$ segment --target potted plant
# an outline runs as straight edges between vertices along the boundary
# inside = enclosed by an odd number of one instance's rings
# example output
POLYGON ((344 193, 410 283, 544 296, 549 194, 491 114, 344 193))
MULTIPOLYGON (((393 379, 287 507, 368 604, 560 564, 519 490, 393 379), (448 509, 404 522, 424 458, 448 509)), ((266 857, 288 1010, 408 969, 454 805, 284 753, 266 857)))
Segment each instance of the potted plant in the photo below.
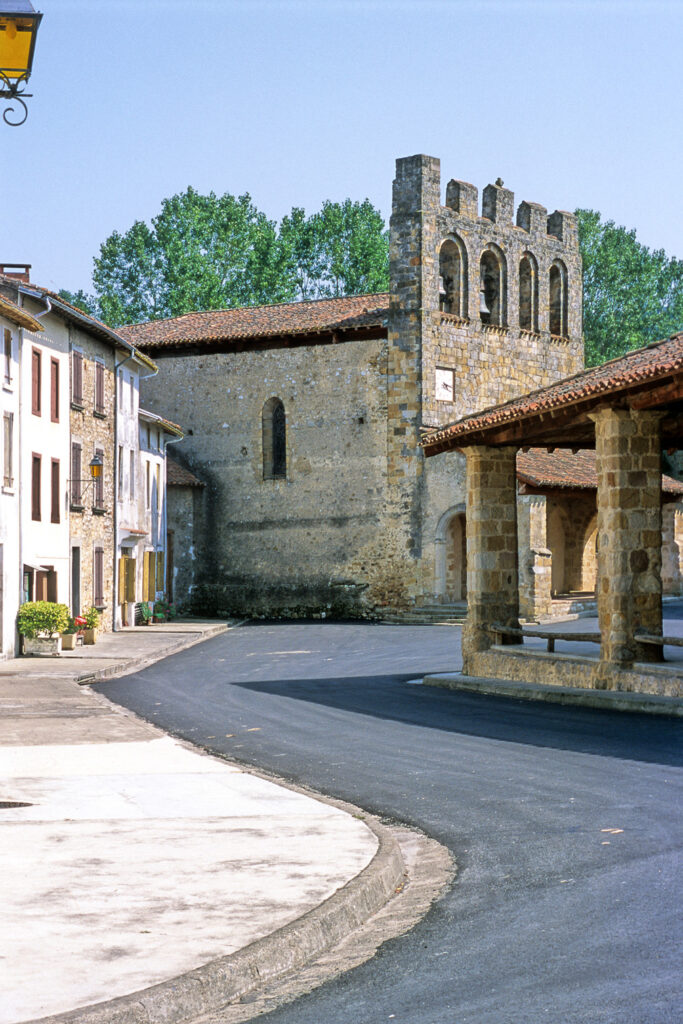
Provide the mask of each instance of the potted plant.
POLYGON ((17 630, 24 639, 24 654, 55 656, 61 654, 62 644, 61 633, 67 629, 69 620, 68 606, 54 602, 39 601, 25 603, 20 607, 17 617, 17 630))
POLYGON ((100 622, 100 616, 98 611, 93 605, 86 613, 84 617, 85 621, 85 627, 84 641, 85 645, 94 645, 97 641, 98 629, 100 622))
POLYGON ((177 612, 174 605, 169 603, 166 599, 162 599, 155 602, 154 607, 154 620, 157 622, 164 622, 171 621, 177 612))
POLYGON ((69 616, 67 627, 63 630, 61 635, 62 643, 62 650, 73 650, 75 649, 79 626, 77 624, 73 616, 69 616))

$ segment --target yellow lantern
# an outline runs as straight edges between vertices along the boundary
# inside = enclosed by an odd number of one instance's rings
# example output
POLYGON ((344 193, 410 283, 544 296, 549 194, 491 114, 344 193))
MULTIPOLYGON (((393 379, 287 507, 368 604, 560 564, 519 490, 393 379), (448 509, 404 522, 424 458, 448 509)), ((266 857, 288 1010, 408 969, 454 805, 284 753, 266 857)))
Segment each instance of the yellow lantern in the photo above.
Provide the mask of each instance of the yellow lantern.
POLYGON ((95 455, 89 464, 90 473, 93 480, 97 480, 102 476, 103 462, 99 455, 95 455))
POLYGON ((12 101, 2 116, 6 123, 15 126, 24 122, 28 112, 21 95, 30 95, 23 92, 31 73, 37 33, 43 14, 35 11, 30 0, 0 0, 0 97, 8 99, 12 101), (17 121, 13 121, 8 118, 8 111, 13 109, 12 103, 19 103, 24 110, 23 116, 17 121))

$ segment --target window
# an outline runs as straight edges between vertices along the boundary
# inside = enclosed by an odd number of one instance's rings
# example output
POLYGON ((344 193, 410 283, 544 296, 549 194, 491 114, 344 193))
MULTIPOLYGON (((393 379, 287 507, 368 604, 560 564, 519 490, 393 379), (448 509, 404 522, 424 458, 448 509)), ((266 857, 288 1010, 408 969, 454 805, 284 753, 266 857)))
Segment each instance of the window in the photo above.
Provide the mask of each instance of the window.
POLYGON ((273 397, 266 402, 263 408, 262 415, 263 479, 286 479, 286 418, 284 406, 280 399, 273 397))
POLYGON ((50 400, 51 422, 59 422, 59 362, 55 359, 51 359, 51 381, 50 400))
POLYGON ((103 363, 97 361, 95 364, 95 385, 94 408, 94 412, 99 415, 105 416, 105 399, 104 390, 105 368, 103 363))
POLYGON ((122 370, 119 377, 119 407, 120 411, 124 412, 124 376, 122 370))
POLYGON ((129 471, 129 497, 132 501, 135 497, 136 477, 136 469, 135 450, 130 450, 129 471))
POLYGON ((467 317, 467 264, 466 251, 460 239, 452 240, 448 239, 442 244, 439 256, 439 307, 441 311, 453 314, 463 318, 467 317))
POLYGON ((10 384, 12 380, 12 335, 10 329, 4 329, 4 380, 5 384, 10 384))
POLYGON ((34 453, 32 457, 32 520, 37 521, 41 521, 41 456, 34 453))
POLYGON ((80 443, 76 442, 72 442, 71 451, 71 469, 70 492, 70 502, 72 506, 78 507, 82 507, 81 473, 82 475, 82 447, 80 443))
POLYGON ((506 271, 505 260, 502 254, 490 247, 483 253, 480 263, 480 316, 482 323, 494 326, 505 326, 506 271))
POLYGON ((151 484, 150 463, 148 459, 145 464, 146 476, 146 507, 148 510, 151 506, 151 484))
POLYGON ((81 352, 74 350, 71 355, 72 371, 72 394, 71 398, 72 404, 80 407, 83 403, 83 356, 81 352))
POLYGON ((51 523, 60 523, 60 465, 59 460, 51 459, 51 523))
POLYGON ((520 262, 519 271, 519 325, 521 329, 533 332, 538 332, 538 300, 537 269, 535 259, 530 253, 526 253, 520 262))
POLYGON ((129 378, 130 402, 130 412, 134 414, 135 408, 135 393, 134 378, 131 374, 129 378))
POLYGON ((101 609, 105 605, 104 594, 104 550, 102 546, 98 545, 94 549, 93 572, 93 605, 101 609))
POLYGON ((549 326, 550 334, 559 337, 567 337, 567 276, 565 267, 560 261, 556 261, 551 267, 549 273, 549 326))
POLYGON ((155 483, 154 506, 155 512, 159 512, 161 509, 161 500, 160 477, 160 472, 161 468, 159 463, 157 463, 155 469, 155 483))
POLYGON ((123 446, 119 446, 118 449, 117 472, 117 494, 118 500, 122 500, 123 494, 123 467, 124 451, 123 446))
POLYGON ((453 369, 448 368, 436 367, 436 397, 437 401, 441 401, 454 403, 454 383, 455 373, 453 369))
POLYGON ((13 474, 13 421, 14 417, 13 413, 5 413, 3 417, 3 486, 6 488, 12 488, 14 483, 13 474))
MULTIPOLYGON (((104 465, 100 476, 94 479, 94 488, 93 507, 99 510, 104 509, 104 465)), ((104 464, 104 450, 97 448, 95 450, 95 454, 104 464)))
POLYGON ((42 372, 40 351, 33 349, 32 352, 32 414, 41 416, 41 376, 42 372))

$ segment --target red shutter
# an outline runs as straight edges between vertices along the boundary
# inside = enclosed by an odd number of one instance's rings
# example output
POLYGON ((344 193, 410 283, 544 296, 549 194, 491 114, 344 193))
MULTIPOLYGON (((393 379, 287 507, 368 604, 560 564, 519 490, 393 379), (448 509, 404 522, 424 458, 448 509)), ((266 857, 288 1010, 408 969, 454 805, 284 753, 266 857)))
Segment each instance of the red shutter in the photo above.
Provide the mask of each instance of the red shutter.
POLYGON ((41 521, 41 456, 33 453, 32 460, 32 519, 35 521, 41 521))
POLYGON ((32 355, 32 413, 36 415, 41 415, 41 353, 37 350, 33 348, 32 355))
POLYGON ((82 405, 82 380, 83 358, 81 352, 73 351, 72 354, 72 402, 77 405, 82 405))
POLYGON ((59 460, 51 459, 51 523, 60 523, 60 465, 59 460))
POLYGON ((59 364, 57 360, 51 359, 51 422, 59 422, 59 364))

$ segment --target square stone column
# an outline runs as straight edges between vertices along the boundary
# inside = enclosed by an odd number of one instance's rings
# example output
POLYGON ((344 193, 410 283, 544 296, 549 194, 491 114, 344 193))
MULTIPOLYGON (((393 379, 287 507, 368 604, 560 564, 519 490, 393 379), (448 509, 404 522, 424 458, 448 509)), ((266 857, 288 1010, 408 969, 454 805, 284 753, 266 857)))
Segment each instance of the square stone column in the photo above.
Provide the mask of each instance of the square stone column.
MULTIPOLYGON (((473 446, 465 450, 467 465, 467 502, 466 521, 467 543, 467 586, 468 614, 463 633, 463 655, 466 673, 468 655, 489 649, 496 638, 485 628, 496 623, 519 629, 516 474, 516 447, 493 448, 484 446, 473 446)), ((519 643, 518 638, 503 637, 503 643, 519 643)))
POLYGON ((636 643, 634 633, 639 629, 655 635, 662 634, 661 538, 661 470, 660 413, 618 409, 604 409, 590 416, 595 425, 598 527, 598 569, 597 592, 599 625, 601 634, 601 661, 626 666, 636 661, 653 661, 662 659, 661 647, 636 643))

